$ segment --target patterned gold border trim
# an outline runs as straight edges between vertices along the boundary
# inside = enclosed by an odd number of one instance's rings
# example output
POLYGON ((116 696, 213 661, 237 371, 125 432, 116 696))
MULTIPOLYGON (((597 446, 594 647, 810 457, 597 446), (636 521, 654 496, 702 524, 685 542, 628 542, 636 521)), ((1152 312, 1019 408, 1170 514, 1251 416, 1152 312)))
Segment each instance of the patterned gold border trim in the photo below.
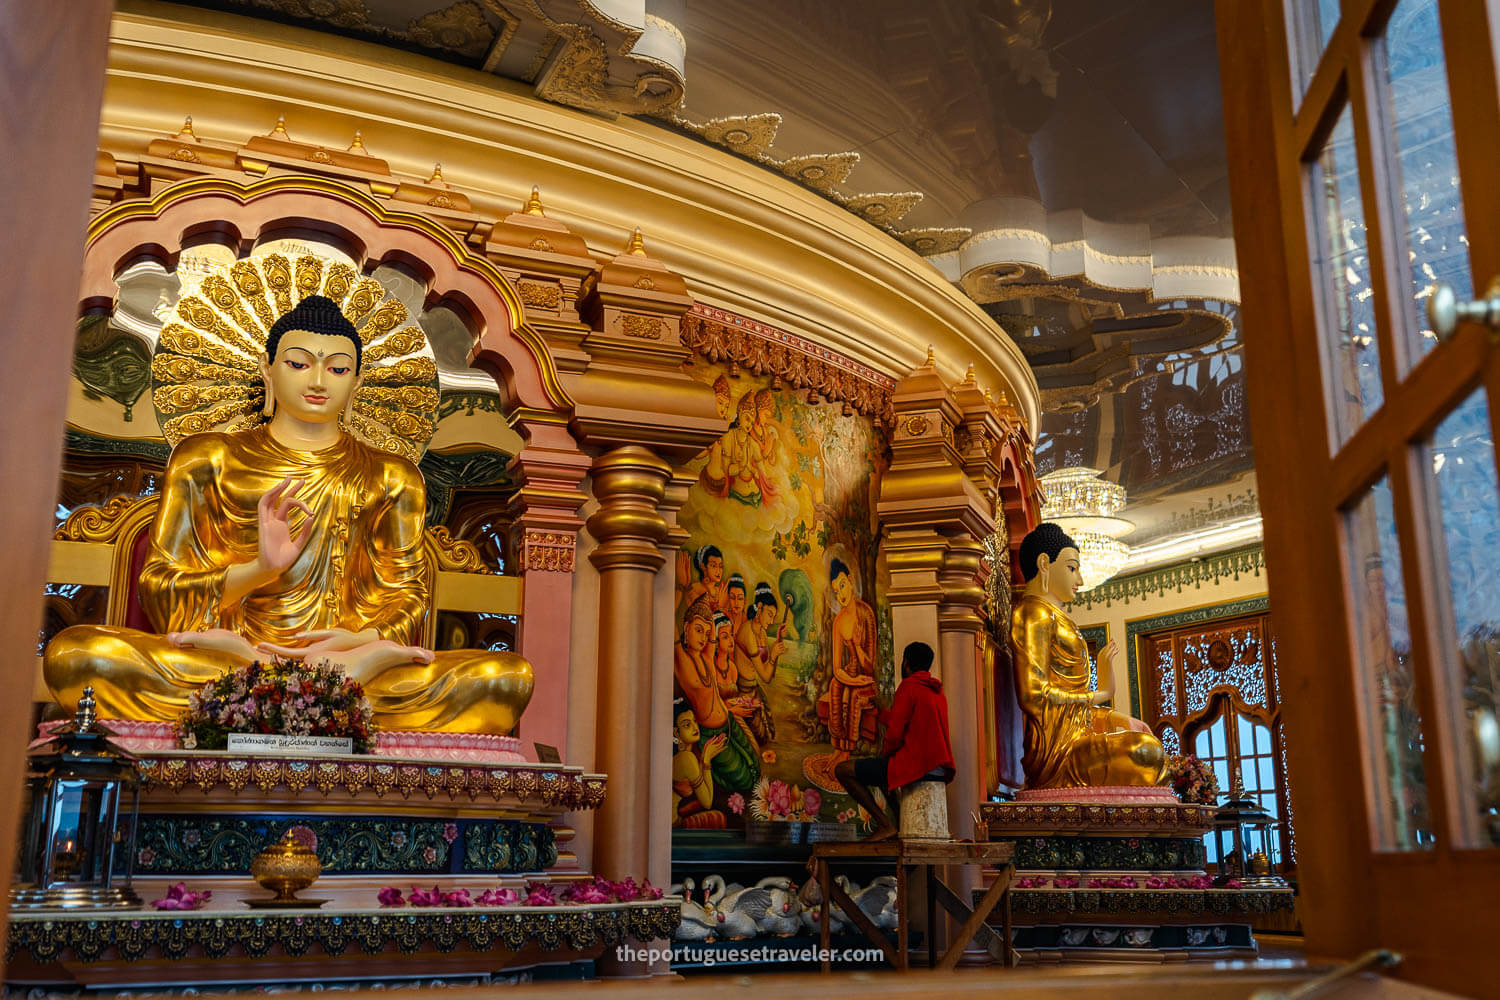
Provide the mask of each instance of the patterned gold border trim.
POLYGON ((697 304, 683 319, 683 344, 708 361, 728 361, 755 374, 776 376, 796 389, 811 389, 832 402, 840 402, 867 416, 881 417, 887 410, 896 380, 817 343, 760 322, 718 308, 697 304))
POLYGON ((370 790, 380 798, 394 791, 406 799, 419 792, 430 799, 442 794, 451 799, 535 802, 563 809, 593 810, 603 805, 607 777, 564 766, 524 764, 476 765, 345 759, 242 757, 186 753, 176 754, 147 752, 137 756, 137 767, 147 787, 158 786, 177 792, 193 785, 205 793, 222 787, 237 793, 252 784, 263 792, 282 787, 296 795, 311 787, 325 796, 337 788, 354 795, 370 790))

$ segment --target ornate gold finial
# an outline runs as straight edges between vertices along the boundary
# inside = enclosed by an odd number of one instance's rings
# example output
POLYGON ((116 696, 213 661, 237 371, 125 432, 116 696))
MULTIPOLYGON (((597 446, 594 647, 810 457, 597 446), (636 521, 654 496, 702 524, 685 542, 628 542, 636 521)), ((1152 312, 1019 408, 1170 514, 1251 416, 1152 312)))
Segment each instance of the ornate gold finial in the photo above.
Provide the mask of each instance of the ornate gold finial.
POLYGON ((632 234, 626 249, 627 254, 639 256, 647 256, 643 240, 642 232, 640 228, 636 227, 632 234))
POLYGON ((924 367, 929 368, 935 368, 936 364, 935 357, 935 350, 933 345, 928 344, 926 359, 924 363, 924 367))
POLYGON ((369 155, 363 143, 361 130, 357 130, 354 134, 352 142, 347 149, 348 152, 364 155, 369 155))
POLYGON ((446 184, 442 172, 442 168, 440 163, 435 162, 432 174, 427 180, 427 184, 446 184))
POLYGON ((184 122, 181 129, 177 135, 178 139, 197 141, 198 138, 193 130, 192 119, 190 115, 185 117, 184 122))
POLYGON ((971 361, 968 366, 964 380, 962 384, 969 386, 977 385, 976 366, 975 362, 971 361))
POLYGON ((533 186, 530 195, 525 203, 523 207, 523 213, 529 215, 540 216, 544 216, 543 207, 539 195, 539 187, 533 186))
POLYGON ((273 137, 277 137, 291 142, 290 137, 286 129, 284 115, 279 115, 276 123, 272 131, 268 135, 273 137))

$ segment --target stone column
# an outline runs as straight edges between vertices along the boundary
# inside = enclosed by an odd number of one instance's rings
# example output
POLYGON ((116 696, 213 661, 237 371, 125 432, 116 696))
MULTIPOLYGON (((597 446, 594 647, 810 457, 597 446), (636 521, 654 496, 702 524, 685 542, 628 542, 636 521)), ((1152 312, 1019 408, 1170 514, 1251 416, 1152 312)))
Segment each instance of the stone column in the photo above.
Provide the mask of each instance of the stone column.
MULTIPOLYGON (((31 692, 57 491, 84 237, 90 201, 111 6, 102 0, 64 4, 10 3, 0 5, 0 37, 5 39, 6 58, 0 61, 0 102, 5 107, 7 155, 0 170, 6 196, 0 202, 0 286, 8 313, 2 340, 9 363, 0 368, 0 393, 9 419, 0 442, 0 480, 5 483, 3 621, 0 638, 8 690, 31 692)), ((0 731, 9 733, 0 752, 0 811, 12 819, 0 825, 0 891, 7 890, 12 873, 31 704, 25 696, 5 699, 0 714, 0 731)))
MULTIPOLYGON (((653 734, 653 640, 652 611, 657 572, 666 561, 660 547, 670 527, 659 511, 673 469, 643 446, 627 445, 613 449, 595 461, 592 471, 593 493, 600 507, 588 520, 587 529, 599 544, 588 557, 599 572, 598 633, 598 722, 595 766, 609 775, 607 799, 594 820, 593 869, 611 878, 640 877, 650 871, 651 745, 653 734)), ((601 967, 616 976, 645 975, 645 966, 620 966, 608 955, 601 967)))

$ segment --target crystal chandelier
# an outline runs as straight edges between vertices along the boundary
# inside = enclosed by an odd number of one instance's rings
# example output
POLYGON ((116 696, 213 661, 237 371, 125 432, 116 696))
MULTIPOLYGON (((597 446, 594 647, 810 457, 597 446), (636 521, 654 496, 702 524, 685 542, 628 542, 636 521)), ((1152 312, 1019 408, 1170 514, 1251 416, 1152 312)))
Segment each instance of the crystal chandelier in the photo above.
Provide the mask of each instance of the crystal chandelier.
POLYGON ((1126 504, 1126 492, 1122 486, 1102 479, 1102 470, 1080 467, 1072 467, 1055 471, 1038 478, 1046 498, 1041 510, 1041 520, 1056 523, 1075 540, 1080 556, 1082 583, 1080 591, 1087 591, 1103 583, 1122 569, 1129 557, 1130 548, 1118 539, 1135 529, 1130 521, 1117 516, 1126 504))

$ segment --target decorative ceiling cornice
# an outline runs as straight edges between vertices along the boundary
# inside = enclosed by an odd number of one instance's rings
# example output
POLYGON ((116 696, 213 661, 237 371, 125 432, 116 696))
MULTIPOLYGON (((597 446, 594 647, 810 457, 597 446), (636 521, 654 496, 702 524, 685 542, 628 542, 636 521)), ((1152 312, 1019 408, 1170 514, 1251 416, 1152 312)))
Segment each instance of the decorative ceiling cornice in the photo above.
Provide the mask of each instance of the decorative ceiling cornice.
POLYGON ((926 228, 902 230, 895 225, 925 197, 921 191, 846 194, 838 190, 860 159, 859 153, 851 151, 779 157, 770 152, 783 117, 773 111, 758 114, 732 116, 696 122, 678 114, 660 116, 668 125, 778 172, 825 197, 924 255, 956 249, 972 232, 965 228, 926 228))
POLYGON ((237 13, 286 21, 293 24, 417 50, 434 57, 534 85, 538 98, 595 112, 641 114, 667 113, 681 105, 684 93, 686 41, 679 27, 660 15, 639 9, 628 16, 614 4, 609 10, 588 0, 408 0, 400 4, 371 4, 366 0, 177 0, 194 6, 225 7, 237 13))

